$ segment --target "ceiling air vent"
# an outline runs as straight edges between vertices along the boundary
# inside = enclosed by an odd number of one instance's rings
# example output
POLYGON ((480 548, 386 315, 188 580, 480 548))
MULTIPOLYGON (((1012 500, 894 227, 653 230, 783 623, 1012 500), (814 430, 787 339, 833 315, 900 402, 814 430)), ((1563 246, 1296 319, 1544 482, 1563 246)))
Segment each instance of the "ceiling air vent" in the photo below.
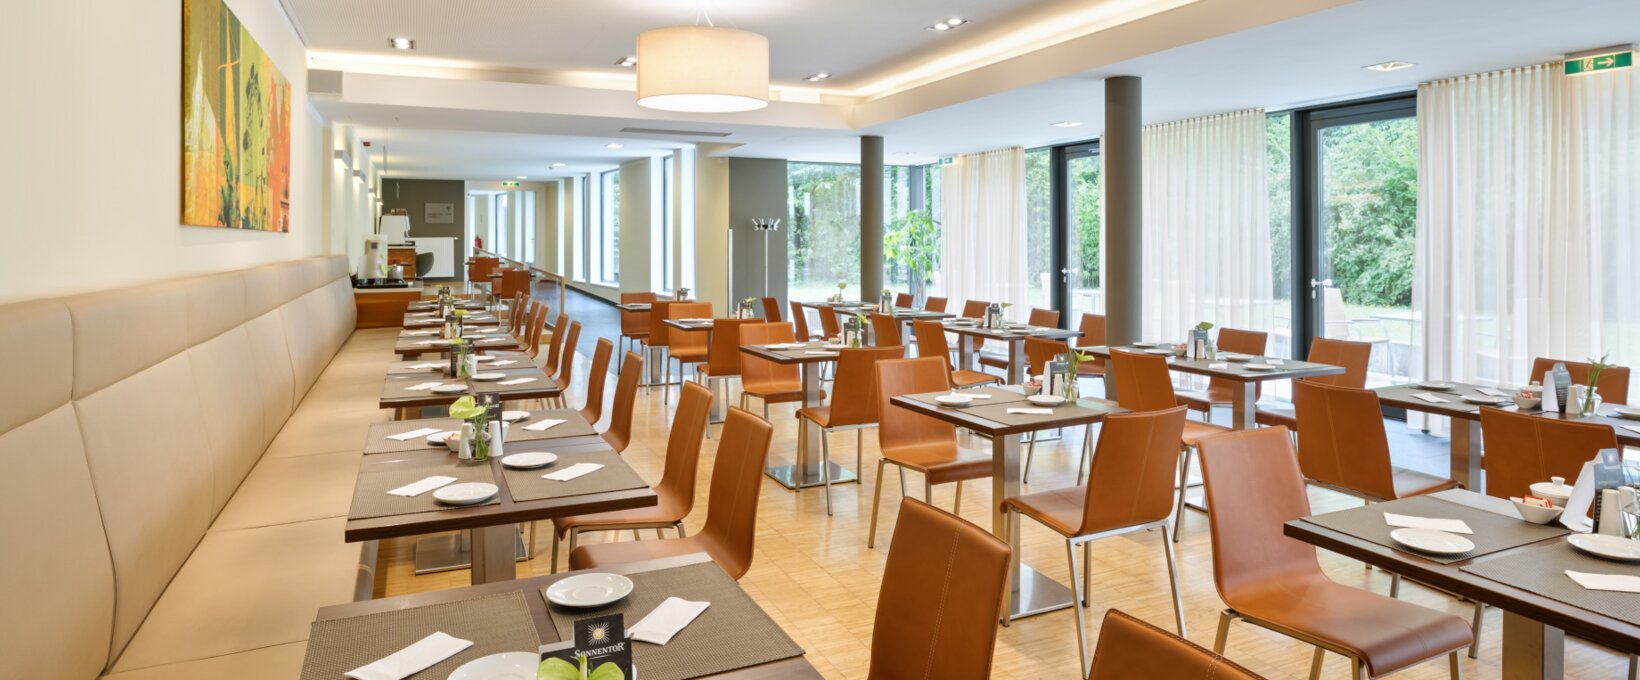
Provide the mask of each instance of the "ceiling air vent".
POLYGON ((731 136, 731 132, 718 132, 660 129, 648 128, 626 127, 620 131, 624 133, 654 135, 673 137, 698 137, 723 138, 731 136))
POLYGON ((313 95, 328 95, 341 96, 343 92, 343 71, 314 69, 308 71, 308 94, 313 95))

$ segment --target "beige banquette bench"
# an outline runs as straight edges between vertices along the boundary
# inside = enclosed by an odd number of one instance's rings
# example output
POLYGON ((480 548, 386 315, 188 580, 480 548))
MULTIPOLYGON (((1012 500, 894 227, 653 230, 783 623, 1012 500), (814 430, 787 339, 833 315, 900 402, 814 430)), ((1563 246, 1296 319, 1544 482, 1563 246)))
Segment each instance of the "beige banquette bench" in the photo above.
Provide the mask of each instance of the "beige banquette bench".
POLYGON ((387 416, 375 406, 395 329, 354 333, 354 305, 344 257, 301 260, 239 271, 0 307, 0 478, 6 481, 0 493, 0 679, 93 679, 292 678, 298 676, 309 629, 318 607, 369 597, 374 544, 345 544, 343 533, 365 430, 387 416))

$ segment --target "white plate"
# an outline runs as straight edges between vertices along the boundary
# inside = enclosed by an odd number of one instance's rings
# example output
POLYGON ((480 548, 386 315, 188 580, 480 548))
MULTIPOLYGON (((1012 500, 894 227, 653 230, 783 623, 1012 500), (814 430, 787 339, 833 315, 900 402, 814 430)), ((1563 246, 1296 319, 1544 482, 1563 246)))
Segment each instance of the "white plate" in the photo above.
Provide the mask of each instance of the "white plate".
POLYGON ((501 360, 501 357, 493 355, 476 355, 474 358, 477 363, 487 363, 501 360))
POLYGON ((503 466, 516 469, 534 469, 548 466, 557 460, 557 454, 546 452, 524 452, 505 456, 500 460, 503 466))
POLYGON ((1175 351, 1171 349, 1156 348, 1158 349, 1149 349, 1144 352, 1148 354, 1159 355, 1174 355, 1175 351))
POLYGON ((1218 359, 1229 362, 1234 362, 1239 363, 1246 362, 1250 362, 1253 357, 1246 355, 1218 354, 1218 359))
POLYGON ((1634 420, 1640 420, 1640 409, 1625 407, 1619 407, 1614 410, 1615 415, 1622 418, 1634 420))
POLYGON ((1487 395, 1469 395, 1461 395, 1461 399, 1467 402, 1479 404, 1497 405, 1506 404, 1512 404, 1513 400, 1508 397, 1502 397, 1487 395))
POLYGON ((1602 534, 1573 534, 1566 537, 1567 542, 1580 551, 1605 559, 1628 562, 1640 561, 1640 541, 1602 534))
POLYGON ((447 394, 462 393, 467 391, 467 386, 458 384, 456 385, 441 385, 431 388, 432 392, 443 394, 447 394))
POLYGON ((459 433, 455 431, 443 431, 426 436, 425 440, 428 444, 434 446, 445 446, 449 438, 459 433))
POLYGON ((935 401, 941 405, 952 406, 959 406, 971 404, 974 398, 971 395, 957 394, 947 394, 935 397, 935 401))
POLYGON ((498 488, 495 484, 478 482, 452 484, 438 488, 433 493, 435 500, 450 505, 462 506, 479 504, 487 501, 495 496, 498 492, 498 488))
POLYGON ((1456 387, 1454 383, 1443 381, 1424 381, 1416 384, 1416 386, 1424 389, 1440 391, 1453 391, 1456 387))
POLYGON ((1258 362, 1249 362, 1244 365, 1244 368, 1248 370, 1259 371, 1268 371, 1275 370, 1276 366, 1270 364, 1258 362))
POLYGON ((447 679, 451 680, 536 680, 540 659, 538 653, 522 652, 509 652, 490 655, 473 660, 457 668, 447 679))
POLYGON ((1399 528, 1391 532, 1391 539, 1405 547, 1419 552, 1438 555, 1454 555, 1466 553, 1475 549, 1475 544, 1467 538, 1438 530, 1414 528, 1399 528))
POLYGON ((1065 398, 1058 395, 1045 395, 1039 394, 1026 397, 1028 401, 1036 405, 1047 406, 1057 406, 1065 403, 1065 398))
POLYGON ((486 373, 476 373, 471 376, 472 380, 484 382, 498 381, 506 377, 506 374, 501 372, 488 372, 486 373))
POLYGON ((528 411, 511 410, 502 412, 502 419, 507 422, 518 422, 530 418, 532 414, 528 411))
POLYGON ((618 601, 629 595, 633 590, 633 582, 626 577, 617 574, 601 573, 587 573, 564 578, 548 586, 546 593, 549 601, 560 606, 579 608, 588 608, 604 606, 618 601))
POLYGON ((830 350, 839 350, 848 348, 848 345, 834 343, 830 343, 822 346, 823 349, 830 350))
POLYGON ((1135 342, 1131 343, 1131 347, 1144 348, 1155 347, 1159 343, 1149 342, 1135 342))

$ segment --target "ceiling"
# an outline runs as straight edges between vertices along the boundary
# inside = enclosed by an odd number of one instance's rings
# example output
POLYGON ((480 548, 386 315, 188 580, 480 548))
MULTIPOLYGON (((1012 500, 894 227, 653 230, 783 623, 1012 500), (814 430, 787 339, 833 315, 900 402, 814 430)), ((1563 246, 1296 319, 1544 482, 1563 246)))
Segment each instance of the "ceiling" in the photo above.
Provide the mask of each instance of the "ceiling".
MULTIPOLYGON (((655 154, 699 140, 622 133, 625 126, 682 128, 731 132, 729 155, 856 163, 859 134, 883 135, 891 164, 930 162, 944 155, 1017 145, 1029 147, 1094 138, 1103 127, 1102 79, 1115 74, 1143 76, 1145 121, 1157 122, 1254 107, 1277 110, 1416 88, 1418 82, 1557 59, 1565 53, 1640 40, 1640 4, 1627 0, 1579 0, 1577 13, 1541 0, 1363 0, 1151 53, 860 128, 818 117, 824 123, 776 124, 771 117, 659 123, 630 114, 597 115, 569 110, 542 112, 519 106, 472 108, 385 106, 346 101, 315 102, 328 118, 360 125, 367 139, 389 125, 397 130, 390 175, 505 180, 521 174, 537 179, 612 167, 622 160, 655 154), (1381 74, 1360 67, 1390 60, 1412 61, 1414 68, 1381 74), (1057 121, 1080 121, 1079 128, 1051 127, 1057 121), (545 166, 555 159, 571 164, 556 171, 545 166), (611 140, 626 143, 624 150, 604 149, 611 140)), ((777 19, 747 15, 736 23, 766 21, 776 53, 824 55, 847 51, 863 65, 908 56, 931 38, 919 35, 898 53, 885 47, 839 50, 787 48, 775 30, 812 34, 789 38, 805 44, 814 37, 837 39, 839 34, 877 35, 886 19, 909 20, 911 14, 932 12, 932 2, 898 0, 870 10, 875 20, 852 26, 815 22, 805 31, 777 19)), ((643 23, 640 8, 695 4, 606 0, 634 35, 643 23)), ((794 0, 755 2, 713 2, 724 10, 786 6, 794 0)), ((1007 7, 1016 12, 1040 11, 1047 3, 997 1, 967 5, 1007 7)), ((860 12, 827 11, 838 16, 859 16, 865 3, 839 0, 833 4, 860 12)), ((590 33, 605 30, 604 19, 570 21, 590 33)), ((315 50, 323 46, 306 16, 302 29, 315 50)), ((566 55, 560 63, 543 58, 535 64, 573 69, 575 62, 566 55)), ((296 6, 376 4, 287 0, 296 6)), ((481 8, 550 3, 468 2, 481 8)), ((861 39, 850 44, 877 45, 894 41, 861 39)), ((578 0, 555 5, 583 7, 591 3, 578 0)), ((630 92, 608 94, 629 103, 630 92)), ((408 4, 420 8, 434 5, 416 0, 408 4)))

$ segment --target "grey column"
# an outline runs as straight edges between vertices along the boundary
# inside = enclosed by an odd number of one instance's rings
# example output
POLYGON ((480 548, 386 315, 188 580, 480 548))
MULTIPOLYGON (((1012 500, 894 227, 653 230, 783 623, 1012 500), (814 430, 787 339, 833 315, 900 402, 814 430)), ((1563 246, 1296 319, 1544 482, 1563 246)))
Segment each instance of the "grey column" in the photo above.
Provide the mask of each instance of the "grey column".
POLYGON ((1121 75, 1105 79, 1105 133, 1099 149, 1104 156, 1105 220, 1103 225, 1105 241, 1103 284, 1106 300, 1106 340, 1111 347, 1141 340, 1143 267, 1142 260, 1142 125, 1141 78, 1121 75))
POLYGON ((861 224, 860 228, 861 256, 861 300, 867 302, 875 302, 883 287, 884 192, 884 155, 883 138, 879 136, 862 136, 860 149, 861 185, 861 224))

